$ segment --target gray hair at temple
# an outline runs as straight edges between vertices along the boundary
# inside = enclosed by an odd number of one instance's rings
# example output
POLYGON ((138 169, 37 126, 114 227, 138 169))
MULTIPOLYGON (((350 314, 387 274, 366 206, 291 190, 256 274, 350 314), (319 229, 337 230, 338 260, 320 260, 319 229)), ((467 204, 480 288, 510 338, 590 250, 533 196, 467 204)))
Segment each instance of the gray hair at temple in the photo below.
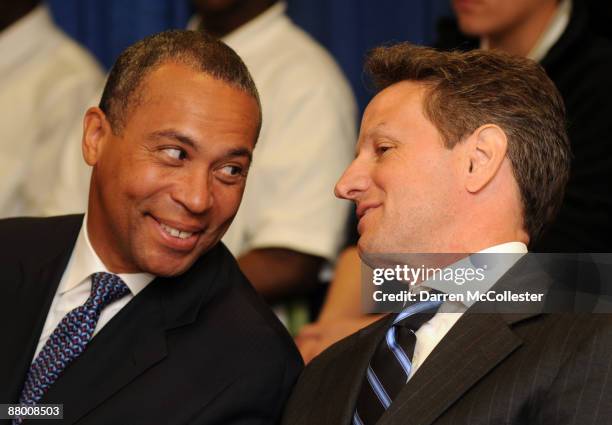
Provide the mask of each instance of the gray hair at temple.
POLYGON ((246 66, 238 55, 227 45, 202 31, 170 30, 147 37, 125 49, 118 58, 110 71, 99 106, 106 115, 114 134, 119 134, 122 130, 131 109, 142 101, 142 93, 138 90, 145 77, 162 64, 172 62, 188 66, 229 84, 245 92, 257 101, 260 110, 259 127, 261 129, 261 105, 255 84, 246 66))

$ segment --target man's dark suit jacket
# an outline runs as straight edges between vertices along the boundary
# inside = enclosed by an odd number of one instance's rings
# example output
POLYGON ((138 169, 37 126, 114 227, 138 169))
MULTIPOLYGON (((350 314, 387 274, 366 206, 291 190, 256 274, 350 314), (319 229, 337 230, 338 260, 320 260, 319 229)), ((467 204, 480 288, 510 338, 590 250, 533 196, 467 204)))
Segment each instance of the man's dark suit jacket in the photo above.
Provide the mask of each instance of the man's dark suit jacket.
MULTIPOLYGON (((221 243, 199 259, 183 276, 172 278, 157 278, 122 309, 92 340, 83 354, 67 368, 39 403, 60 403, 64 405, 64 420, 33 420, 26 423, 123 425, 128 424, 271 424, 277 422, 289 392, 302 367, 301 358, 287 332, 241 274, 233 257, 221 243)), ((12 219, 0 221, 1 306, 0 403, 17 403, 51 303, 81 227, 82 216, 66 216, 46 219, 12 219)))
MULTIPOLYGON (((612 320, 608 314, 544 314, 535 312, 507 314, 475 313, 483 304, 476 303, 450 330, 411 378, 377 423, 381 425, 502 424, 526 425, 531 424, 612 424, 612 320)), ((282 423, 289 425, 347 425, 351 423, 358 394, 370 359, 394 317, 390 315, 336 344, 313 360, 303 372, 288 402, 282 423)), ((498 291, 545 288, 568 270, 550 270, 525 256, 493 288, 498 291)))

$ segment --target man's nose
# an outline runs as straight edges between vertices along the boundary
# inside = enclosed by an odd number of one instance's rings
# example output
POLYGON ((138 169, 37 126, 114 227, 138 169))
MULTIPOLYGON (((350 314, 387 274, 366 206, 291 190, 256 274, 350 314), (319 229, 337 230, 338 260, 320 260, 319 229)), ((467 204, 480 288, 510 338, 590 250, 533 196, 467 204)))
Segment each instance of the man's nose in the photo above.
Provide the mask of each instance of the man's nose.
POLYGON ((336 184, 334 192, 336 197, 349 200, 354 201, 359 197, 361 193, 368 189, 369 179, 367 171, 367 168, 363 162, 356 158, 345 171, 336 184))
POLYGON ((173 195, 174 200, 184 206, 187 210, 193 214, 201 214, 207 211, 213 205, 212 182, 208 173, 195 173, 191 172, 182 177, 174 188, 173 195))

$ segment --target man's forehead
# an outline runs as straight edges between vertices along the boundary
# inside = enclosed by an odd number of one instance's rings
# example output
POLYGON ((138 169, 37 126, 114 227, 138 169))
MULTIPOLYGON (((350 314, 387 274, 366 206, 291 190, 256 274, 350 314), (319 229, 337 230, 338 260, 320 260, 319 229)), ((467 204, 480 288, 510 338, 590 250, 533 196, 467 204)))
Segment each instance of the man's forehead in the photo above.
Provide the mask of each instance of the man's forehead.
POLYGON ((180 96, 183 91, 188 93, 193 90, 204 90, 221 85, 223 82, 204 72, 202 72, 188 65, 172 61, 166 61, 156 66, 142 77, 140 83, 135 90, 136 94, 147 100, 154 99, 161 96, 172 97, 180 96))
POLYGON ((394 132, 396 127, 395 122, 395 118, 399 119, 404 117, 408 118, 416 112, 422 112, 423 100, 425 92, 425 86, 421 84, 410 81, 402 81, 386 88, 377 94, 370 102, 365 109, 362 120, 361 129, 362 136, 371 136, 382 135, 394 132), (408 112, 413 114, 407 115, 408 112))
POLYGON ((375 97, 373 98, 371 103, 375 101, 381 102, 383 98, 385 102, 393 101, 395 100, 399 101, 415 97, 419 99, 423 97, 430 86, 424 82, 409 80, 401 80, 386 87, 379 91, 375 97))
POLYGON ((360 139, 360 143, 363 143, 362 138, 367 140, 371 139, 375 139, 379 137, 391 137, 396 131, 397 133, 397 128, 393 124, 386 121, 378 121, 377 124, 362 129, 362 131, 360 139))
POLYGON ((126 113, 126 122, 134 115, 145 109, 162 107, 165 113, 175 108, 185 112, 210 113, 220 112, 230 108, 233 113, 249 114, 255 111, 257 116, 253 118, 260 121, 260 112, 258 103, 250 94, 226 81, 217 78, 205 72, 195 69, 191 66, 175 62, 164 62, 146 74, 130 97, 126 113), (235 98, 236 96, 249 101, 240 103, 247 106, 241 109, 233 108, 229 103, 217 101, 219 99, 235 98))
POLYGON ((187 74, 197 72, 186 65, 171 61, 164 61, 155 65, 150 69, 143 73, 127 99, 124 121, 127 123, 131 118, 133 113, 137 112, 141 108, 156 102, 164 102, 169 94, 171 98, 179 97, 179 93, 172 89, 177 87, 176 83, 182 79, 176 78, 178 74, 187 74))

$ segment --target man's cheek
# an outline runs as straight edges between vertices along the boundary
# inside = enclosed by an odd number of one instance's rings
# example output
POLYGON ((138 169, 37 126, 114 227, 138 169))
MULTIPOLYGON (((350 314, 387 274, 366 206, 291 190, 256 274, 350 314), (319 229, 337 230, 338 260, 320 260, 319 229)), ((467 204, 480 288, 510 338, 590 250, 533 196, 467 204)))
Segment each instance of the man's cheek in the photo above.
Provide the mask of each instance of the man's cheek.
POLYGON ((134 173, 126 184, 127 190, 131 199, 138 200, 146 198, 154 193, 168 189, 172 187, 174 179, 170 173, 165 173, 154 167, 147 167, 134 173))

